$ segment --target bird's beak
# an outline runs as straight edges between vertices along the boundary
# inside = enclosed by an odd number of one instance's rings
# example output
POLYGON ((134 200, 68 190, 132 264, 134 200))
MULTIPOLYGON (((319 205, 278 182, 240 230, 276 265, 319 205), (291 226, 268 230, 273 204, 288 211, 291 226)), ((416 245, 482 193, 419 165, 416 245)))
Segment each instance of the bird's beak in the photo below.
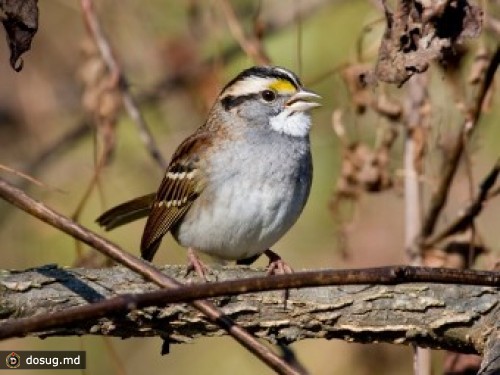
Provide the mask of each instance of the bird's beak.
POLYGON ((285 103, 285 107, 289 109, 294 112, 302 112, 310 110, 316 107, 318 107, 322 105, 314 101, 309 101, 315 99, 321 99, 321 96, 311 91, 304 89, 302 89, 295 94, 285 103))

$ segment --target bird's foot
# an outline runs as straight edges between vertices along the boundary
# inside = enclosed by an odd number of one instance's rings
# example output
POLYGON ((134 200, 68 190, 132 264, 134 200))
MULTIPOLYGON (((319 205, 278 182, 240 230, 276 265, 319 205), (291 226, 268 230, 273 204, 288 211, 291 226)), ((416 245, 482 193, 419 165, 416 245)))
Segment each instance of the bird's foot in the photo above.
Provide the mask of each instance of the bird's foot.
POLYGON ((198 257, 195 252, 192 248, 188 248, 187 252, 188 258, 188 262, 187 267, 186 276, 192 271, 196 272, 198 276, 206 281, 208 281, 207 276, 209 269, 198 257))
POLYGON ((277 254, 269 249, 264 252, 269 259, 269 262, 266 274, 269 275, 290 274, 293 273, 293 269, 277 254))

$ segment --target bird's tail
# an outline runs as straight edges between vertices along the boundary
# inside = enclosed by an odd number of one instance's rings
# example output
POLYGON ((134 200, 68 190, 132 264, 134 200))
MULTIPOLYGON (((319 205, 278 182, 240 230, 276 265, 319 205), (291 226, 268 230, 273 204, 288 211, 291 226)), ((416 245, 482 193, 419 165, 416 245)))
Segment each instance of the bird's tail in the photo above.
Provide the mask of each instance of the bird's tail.
POLYGON ((131 200, 114 207, 106 211, 97 218, 95 221, 107 231, 142 218, 148 216, 156 195, 154 192, 131 200))

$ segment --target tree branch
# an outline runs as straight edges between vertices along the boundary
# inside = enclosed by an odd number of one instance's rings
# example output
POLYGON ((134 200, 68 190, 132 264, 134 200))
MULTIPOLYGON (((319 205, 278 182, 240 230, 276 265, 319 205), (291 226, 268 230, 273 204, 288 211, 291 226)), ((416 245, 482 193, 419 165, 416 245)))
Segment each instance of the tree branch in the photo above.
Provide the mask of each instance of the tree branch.
POLYGON ((494 331, 490 336, 488 340, 485 348, 480 370, 479 369, 478 375, 498 375, 500 372, 500 334, 498 331, 494 331))
MULTIPOLYGON (((160 306, 168 303, 191 302, 212 297, 223 297, 236 296, 247 293, 296 288, 342 285, 364 285, 368 284, 385 285, 391 285, 418 282, 449 284, 464 284, 480 286, 497 286, 500 282, 500 274, 496 272, 480 271, 458 271, 453 269, 399 266, 388 266, 368 269, 325 270, 302 272, 286 275, 277 276, 272 278, 259 276, 240 279, 226 280, 226 276, 220 270, 215 273, 215 279, 223 281, 199 284, 183 285, 176 289, 164 289, 148 292, 120 294, 119 296, 96 301, 89 305, 84 305, 45 315, 8 321, 7 324, 0 325, 0 339, 21 336, 34 332, 44 331, 54 328, 58 328, 82 321, 103 317, 109 314, 126 313, 138 308, 153 306, 160 306)), ((26 289, 26 283, 9 280, 5 286, 26 289)), ((180 278, 183 274, 179 272, 175 277, 180 278)))
MULTIPOLYGON (((464 285, 408 283, 396 285, 347 285, 291 290, 285 307, 282 292, 268 292, 217 298, 215 302, 225 314, 258 336, 272 342, 288 343, 307 338, 335 338, 360 342, 386 342, 398 344, 416 344, 427 347, 444 348, 463 353, 482 353, 492 332, 497 329, 500 316, 500 291, 495 287, 464 285)), ((172 343, 183 343, 202 336, 218 336, 225 333, 198 312, 185 304, 135 309, 136 305, 128 293, 150 292, 159 288, 127 269, 120 267, 105 269, 63 269, 52 265, 24 271, 0 271, 0 309, 4 323, 0 327, 0 333, 5 337, 4 332, 20 318, 50 316, 80 306, 84 306, 119 295, 127 305, 126 309, 105 312, 106 318, 85 318, 78 322, 32 334, 39 337, 84 334, 107 335, 120 337, 167 336, 172 343)), ((263 275, 258 271, 240 267, 214 270, 217 280, 233 280, 233 295, 244 289, 240 285, 248 278, 263 275)), ((188 295, 200 289, 206 296, 215 291, 222 282, 187 286, 188 297, 197 298, 201 293, 188 295)), ((182 282, 186 268, 178 266, 169 266, 162 270, 165 274, 182 282)), ((341 277, 363 272, 371 277, 387 269, 365 270, 327 271, 341 277)), ((263 281, 276 279, 279 283, 301 278, 304 274, 259 279, 263 281)), ((153 293, 177 293, 177 301, 182 300, 184 292, 161 290, 153 293)), ((395 267, 401 271, 412 267, 395 267)))

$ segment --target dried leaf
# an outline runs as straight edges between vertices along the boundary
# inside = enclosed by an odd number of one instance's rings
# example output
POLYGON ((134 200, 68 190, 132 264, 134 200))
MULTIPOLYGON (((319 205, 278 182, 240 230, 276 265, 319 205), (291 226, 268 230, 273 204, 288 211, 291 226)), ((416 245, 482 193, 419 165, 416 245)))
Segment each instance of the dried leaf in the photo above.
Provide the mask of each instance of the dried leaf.
POLYGON ((372 94, 364 78, 370 68, 368 64, 353 64, 347 66, 342 72, 342 76, 350 93, 354 105, 357 113, 364 113, 372 101, 372 94))
POLYGON ((37 0, 0 0, 0 17, 6 31, 8 43, 10 51, 10 65, 17 73, 22 69, 24 60, 20 59, 21 55, 30 49, 31 42, 38 29, 38 13, 37 0))
POLYGON ((354 143, 344 150, 341 168, 341 174, 337 186, 336 194, 352 197, 363 191, 368 192, 379 192, 388 189, 392 186, 392 178, 389 169, 389 159, 386 149, 373 150, 365 144, 361 143, 354 143))
POLYGON ((115 126, 118 120, 118 116, 122 107, 122 100, 119 88, 119 80, 115 75, 109 72, 93 40, 89 39, 85 39, 82 44, 82 61, 77 75, 83 85, 82 100, 82 104, 86 112, 93 118, 103 144, 103 148, 102 155, 104 162, 108 161, 114 150, 116 134, 115 133, 115 126))
POLYGON ((383 93, 381 95, 377 96, 372 105, 375 111, 380 114, 387 117, 389 119, 395 121, 399 120, 403 111, 401 103, 395 99, 390 97, 383 93))
POLYGON ((414 74, 424 72, 428 67, 431 61, 442 58, 459 43, 466 38, 477 37, 481 31, 483 20, 483 11, 469 0, 437 1, 407 0, 400 0, 395 12, 391 11, 384 0, 384 6, 387 25, 380 47, 375 73, 379 80, 401 86, 414 74))

